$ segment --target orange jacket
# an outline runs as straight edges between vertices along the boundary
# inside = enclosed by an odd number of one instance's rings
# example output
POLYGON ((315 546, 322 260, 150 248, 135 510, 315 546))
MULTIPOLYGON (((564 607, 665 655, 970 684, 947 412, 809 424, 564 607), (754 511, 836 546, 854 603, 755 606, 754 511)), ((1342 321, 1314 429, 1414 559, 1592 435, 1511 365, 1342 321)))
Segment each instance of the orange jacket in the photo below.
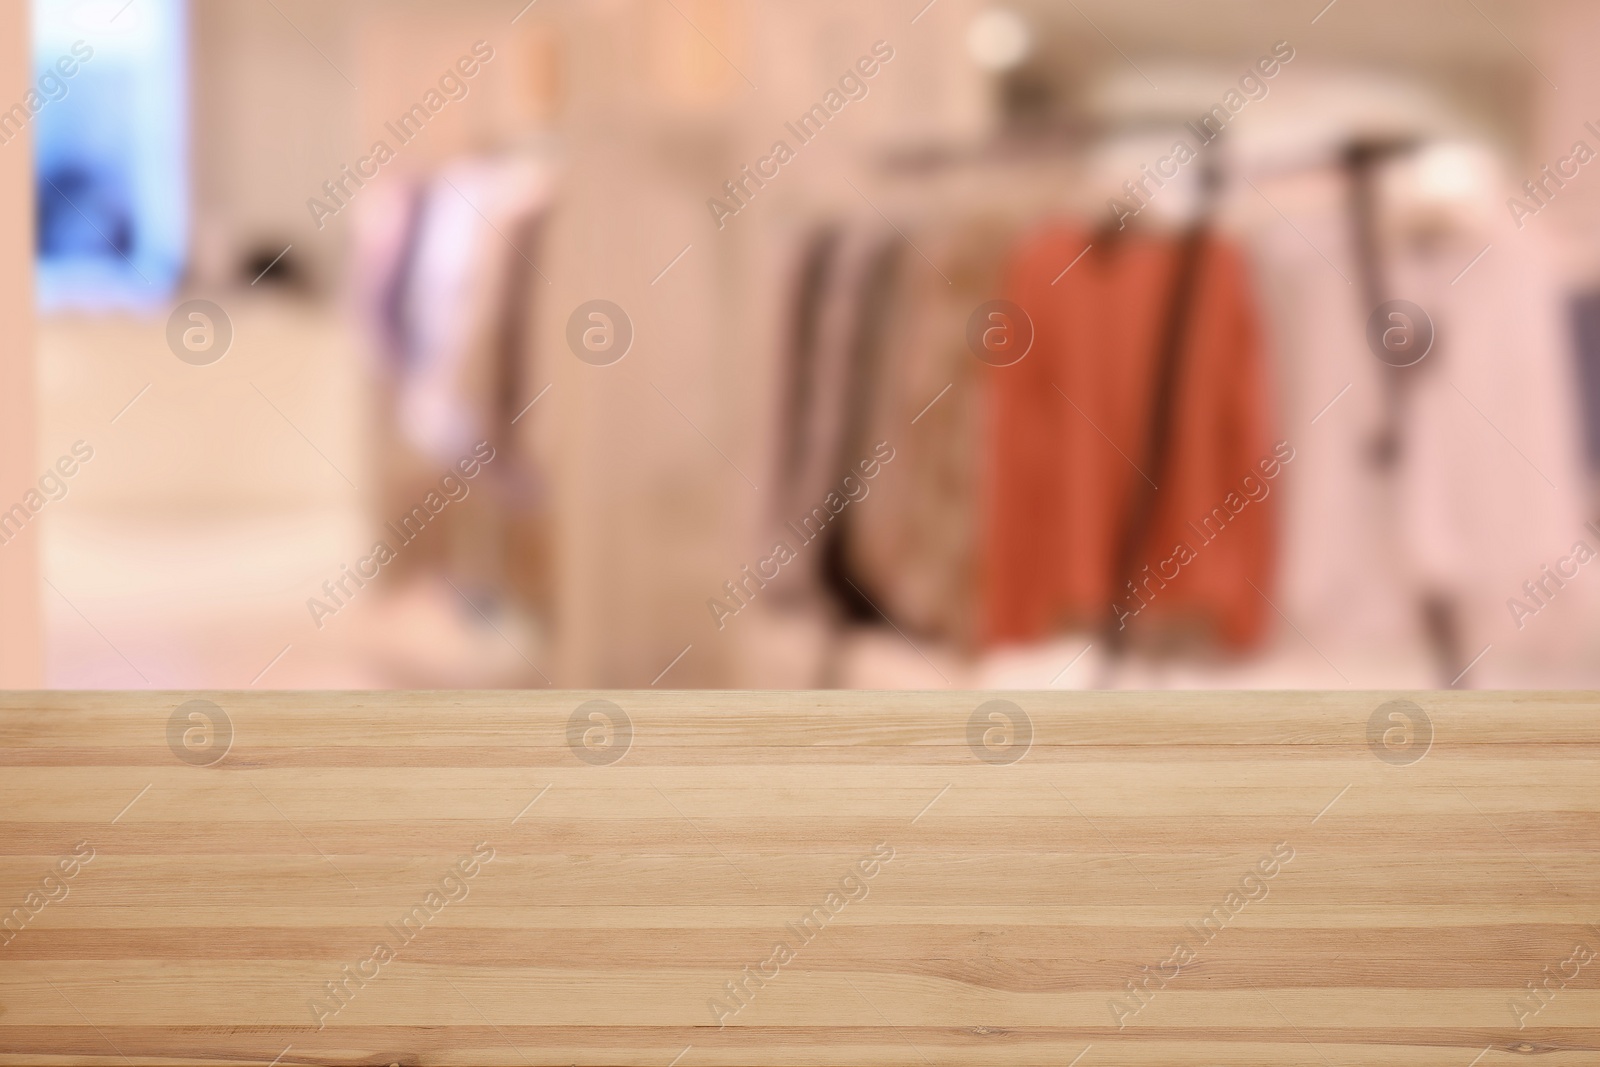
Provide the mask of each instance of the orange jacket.
POLYGON ((1008 272, 1006 297, 1028 313, 1036 334, 1029 354, 1014 366, 982 368, 988 385, 987 480, 981 577, 982 629, 988 644, 1033 640, 1070 627, 1124 626, 1136 640, 1196 637, 1238 649, 1260 638, 1270 609, 1275 500, 1290 447, 1274 454, 1260 341, 1242 256, 1233 246, 1210 234, 1202 247, 1176 365, 1168 459, 1160 474, 1148 450, 1159 348, 1171 307, 1181 239, 1145 233, 1099 235, 1071 225, 1053 225, 1018 246, 1008 272), (1135 491, 1150 490, 1148 475, 1158 478, 1146 534, 1132 552, 1132 573, 1117 574, 1135 491), (1060 272, 1093 240, 1095 246, 1064 275, 1060 272))

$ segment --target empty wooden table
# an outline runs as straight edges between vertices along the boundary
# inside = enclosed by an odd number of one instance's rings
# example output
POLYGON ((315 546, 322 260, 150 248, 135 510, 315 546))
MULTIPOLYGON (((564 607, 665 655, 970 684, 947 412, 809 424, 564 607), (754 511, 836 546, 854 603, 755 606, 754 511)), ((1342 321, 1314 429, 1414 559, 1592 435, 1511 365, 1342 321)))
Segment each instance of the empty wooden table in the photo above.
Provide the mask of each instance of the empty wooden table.
POLYGON ((0 1063, 673 1064, 1425 1065, 1494 1067, 1533 1052, 1546 1064, 1600 1064, 1600 697, 1590 694, 269 693, 8 694, 0 704, 0 1063))

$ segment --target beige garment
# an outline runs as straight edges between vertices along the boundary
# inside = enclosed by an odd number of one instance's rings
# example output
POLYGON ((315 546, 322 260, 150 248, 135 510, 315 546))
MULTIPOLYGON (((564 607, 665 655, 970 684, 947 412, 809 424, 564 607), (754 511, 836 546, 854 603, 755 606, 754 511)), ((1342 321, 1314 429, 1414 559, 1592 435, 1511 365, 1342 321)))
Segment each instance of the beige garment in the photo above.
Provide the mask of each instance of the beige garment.
POLYGON ((1454 605, 1464 660, 1489 649, 1458 685, 1488 687, 1536 683, 1592 655, 1597 585, 1586 569, 1560 594, 1553 609, 1518 629, 1506 602, 1585 535, 1571 360, 1547 246, 1533 225, 1520 232, 1496 212, 1425 242, 1386 215, 1386 262, 1393 291, 1425 307, 1436 326, 1436 346, 1414 370, 1415 387, 1404 408, 1400 462, 1388 477, 1376 472, 1369 455, 1382 419, 1382 367, 1367 346, 1344 183, 1336 171, 1268 185, 1263 190, 1294 224, 1261 206, 1262 230, 1255 243, 1284 384, 1285 434, 1298 452, 1283 485, 1286 526, 1279 607, 1297 630, 1288 640, 1308 642, 1329 661, 1328 682, 1378 687, 1415 683, 1399 661, 1432 662, 1420 621, 1422 597, 1435 592, 1454 605))
POLYGON ((879 608, 899 627, 968 646, 974 635, 974 559, 979 486, 976 478, 981 407, 975 372, 979 365, 965 342, 967 320, 980 303, 1000 296, 1002 267, 1016 231, 1012 225, 988 218, 979 218, 917 232, 913 239, 932 264, 915 255, 902 259, 872 410, 868 442, 887 441, 896 453, 871 486, 871 496, 856 507, 847 552, 879 608))

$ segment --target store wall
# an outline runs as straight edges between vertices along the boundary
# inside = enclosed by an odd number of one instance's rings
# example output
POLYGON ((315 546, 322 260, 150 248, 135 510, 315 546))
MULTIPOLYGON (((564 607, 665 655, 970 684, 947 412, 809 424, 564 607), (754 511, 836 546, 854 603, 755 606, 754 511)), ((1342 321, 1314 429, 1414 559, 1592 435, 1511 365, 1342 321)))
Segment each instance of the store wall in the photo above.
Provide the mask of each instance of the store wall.
POLYGON ((319 232, 312 226, 304 203, 347 158, 355 136, 361 84, 354 29, 360 5, 309 0, 276 0, 276 4, 234 3, 227 0, 195 0, 192 4, 193 120, 192 146, 195 199, 196 268, 202 282, 226 281, 238 270, 240 257, 248 248, 294 242, 293 256, 319 286, 330 287, 338 281, 345 238, 341 228, 329 227, 319 232))
MULTIPOLYGON (((1600 33, 1600 6, 1581 0, 1556 0, 1538 7, 1542 22, 1537 59, 1548 82, 1542 78, 1536 83, 1539 94, 1533 142, 1522 173, 1514 176, 1514 185, 1540 176, 1540 168, 1572 155, 1574 143, 1581 140, 1600 151, 1600 141, 1586 124, 1600 125, 1600 69, 1593 60, 1594 43, 1600 33)), ((1562 253, 1562 266, 1571 284, 1591 287, 1600 282, 1600 175, 1587 165, 1525 226, 1556 242, 1562 253)))
MULTIPOLYGON (((20 501, 39 475, 35 461, 35 395, 32 264, 33 218, 31 135, 25 131, 0 147, 0 304, 0 414, 0 510, 20 501)), ((41 659, 37 560, 38 526, 31 523, 20 535, 0 546, 0 687, 39 686, 41 659)), ((22 99, 28 87, 32 68, 27 4, 13 1, 0 7, 0 108, 22 99)))

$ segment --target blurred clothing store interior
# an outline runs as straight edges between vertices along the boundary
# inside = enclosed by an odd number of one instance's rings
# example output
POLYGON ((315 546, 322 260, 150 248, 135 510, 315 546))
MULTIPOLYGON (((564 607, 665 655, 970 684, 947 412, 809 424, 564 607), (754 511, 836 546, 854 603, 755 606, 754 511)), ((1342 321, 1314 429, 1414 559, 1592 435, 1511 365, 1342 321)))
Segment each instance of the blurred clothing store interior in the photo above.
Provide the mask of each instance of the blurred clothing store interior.
POLYGON ((1563 688, 1600 686, 1600 169, 1600 5, 1574 0, 809 0, 37 0, 7 6, 0 150, 5 307, 0 553, 5 685, 83 688, 1563 688))

